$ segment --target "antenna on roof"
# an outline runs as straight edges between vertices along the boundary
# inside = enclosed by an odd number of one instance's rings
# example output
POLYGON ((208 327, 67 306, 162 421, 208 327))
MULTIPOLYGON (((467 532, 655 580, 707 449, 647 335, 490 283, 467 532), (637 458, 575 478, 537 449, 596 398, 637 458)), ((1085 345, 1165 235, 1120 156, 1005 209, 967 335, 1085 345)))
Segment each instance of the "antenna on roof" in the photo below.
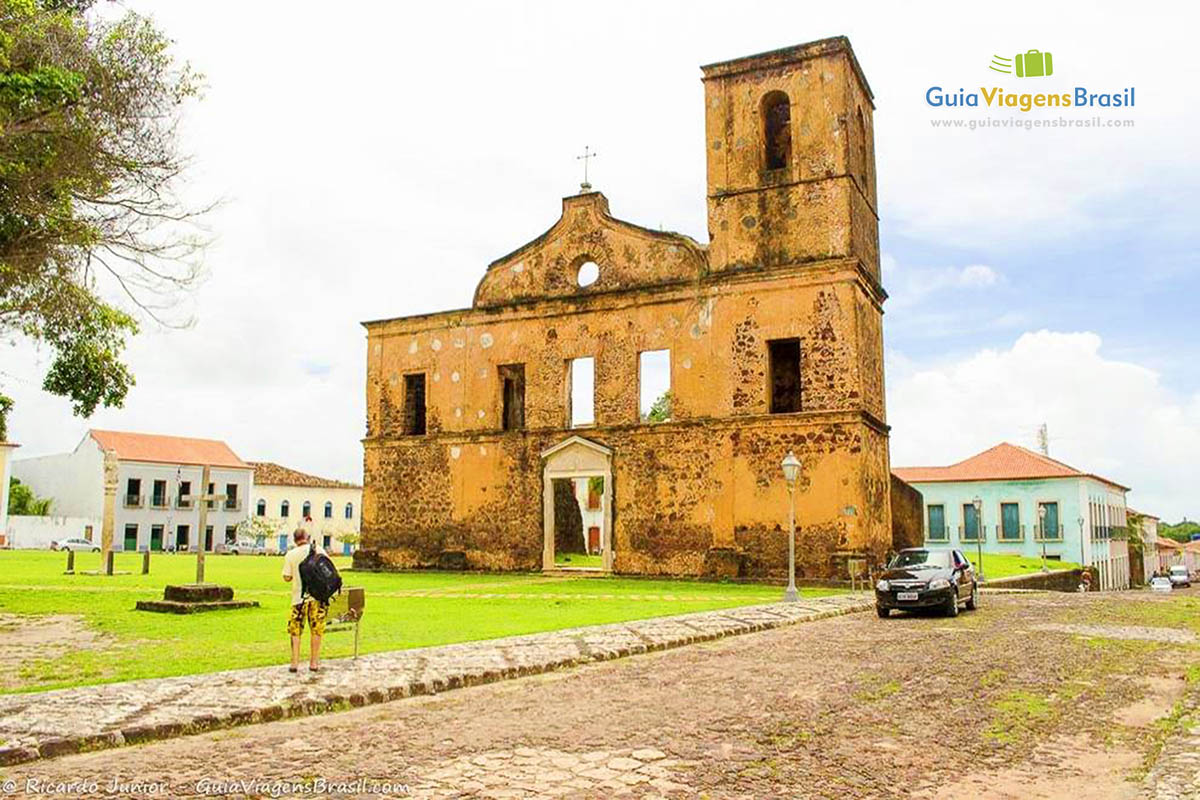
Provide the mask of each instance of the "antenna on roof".
POLYGON ((1038 450, 1045 456, 1049 456, 1048 437, 1048 427, 1046 423, 1042 423, 1038 428, 1036 434, 1038 450))

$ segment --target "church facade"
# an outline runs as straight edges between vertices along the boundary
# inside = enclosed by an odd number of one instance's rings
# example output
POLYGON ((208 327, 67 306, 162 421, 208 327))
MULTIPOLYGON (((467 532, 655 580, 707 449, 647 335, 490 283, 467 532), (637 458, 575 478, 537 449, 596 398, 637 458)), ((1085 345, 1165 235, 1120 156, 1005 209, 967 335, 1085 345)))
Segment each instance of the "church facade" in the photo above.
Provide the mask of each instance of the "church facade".
POLYGON ((619 573, 762 577, 786 572, 789 494, 779 465, 789 451, 804 465, 795 494, 798 575, 836 577, 850 554, 878 563, 891 544, 890 474, 883 373, 882 307, 870 90, 846 38, 834 38, 703 67, 709 244, 614 218, 605 195, 589 190, 563 200, 561 218, 542 235, 489 265, 468 309, 366 323, 368 355, 362 542, 355 563, 364 568, 458 567, 515 571, 556 568, 554 481, 590 479, 600 517, 598 568, 619 573), (669 401, 648 418, 639 407, 641 354, 664 351, 669 365, 669 401))

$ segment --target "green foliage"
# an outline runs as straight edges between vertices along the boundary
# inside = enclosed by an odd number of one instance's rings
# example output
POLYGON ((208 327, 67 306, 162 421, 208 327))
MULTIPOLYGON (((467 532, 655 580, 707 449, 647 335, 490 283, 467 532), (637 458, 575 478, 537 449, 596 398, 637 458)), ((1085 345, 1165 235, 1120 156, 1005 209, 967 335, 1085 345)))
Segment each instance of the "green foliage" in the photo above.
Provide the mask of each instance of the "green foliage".
POLYGON ((651 422, 661 422, 671 420, 671 415, 672 395, 670 391, 666 391, 657 398, 652 405, 649 411, 644 417, 644 421, 651 422))
POLYGON ((30 487, 22 483, 16 477, 11 477, 9 484, 8 514, 15 516, 45 516, 49 515, 53 502, 51 498, 38 498, 30 487))
POLYGON ((13 405, 13 401, 10 397, 0 394, 0 443, 7 441, 7 417, 13 405))
POLYGON ((169 40, 148 20, 130 11, 113 22, 87 13, 95 0, 0 0, 0 334, 17 334, 48 346, 54 355, 42 388, 71 399, 76 414, 88 416, 99 406, 121 406, 134 380, 120 359, 127 338, 139 330, 132 315, 120 309, 112 296, 163 323, 166 311, 199 280, 196 260, 203 244, 188 225, 197 212, 187 210, 172 191, 186 163, 177 151, 176 128, 180 104, 198 93, 199 77, 171 56, 169 40))
POLYGON ((1157 530, 1159 536, 1171 539, 1180 542, 1186 542, 1190 541, 1193 534, 1200 533, 1200 523, 1185 519, 1180 522, 1175 524, 1171 524, 1160 522, 1157 530))

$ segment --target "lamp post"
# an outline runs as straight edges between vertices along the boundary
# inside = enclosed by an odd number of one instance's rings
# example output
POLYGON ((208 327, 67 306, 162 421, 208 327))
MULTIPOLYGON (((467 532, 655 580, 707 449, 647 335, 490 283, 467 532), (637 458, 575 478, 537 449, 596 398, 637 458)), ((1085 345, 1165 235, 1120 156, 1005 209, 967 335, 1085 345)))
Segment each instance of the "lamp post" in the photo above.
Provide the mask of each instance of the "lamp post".
POLYGON ((976 538, 977 546, 977 561, 978 565, 977 578, 980 581, 984 581, 983 561, 982 556, 982 542, 984 534, 984 528, 982 522, 982 506, 983 502, 980 496, 974 496, 972 503, 976 512, 977 534, 976 538))
POLYGON ((1081 558, 1080 565, 1081 569, 1086 567, 1085 542, 1083 529, 1084 527, 1085 519, 1081 516, 1076 519, 1079 527, 1080 535, 1081 558))
POLYGON ((802 463, 790 450, 781 464, 789 496, 789 538, 788 565, 789 581, 784 596, 784 602, 798 602, 798 594, 795 583, 795 491, 802 467, 802 463))
POLYGON ((1039 525, 1038 527, 1042 548, 1042 572, 1047 573, 1049 572, 1046 562, 1046 542, 1044 521, 1046 516, 1047 510, 1045 505, 1039 505, 1038 510, 1039 525))

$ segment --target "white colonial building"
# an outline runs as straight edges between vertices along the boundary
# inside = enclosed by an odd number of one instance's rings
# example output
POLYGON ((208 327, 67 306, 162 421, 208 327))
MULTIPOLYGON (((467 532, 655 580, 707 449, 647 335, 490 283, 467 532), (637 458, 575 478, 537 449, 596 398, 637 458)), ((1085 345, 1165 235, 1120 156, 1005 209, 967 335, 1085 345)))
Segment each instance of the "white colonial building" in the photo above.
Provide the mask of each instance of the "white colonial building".
POLYGON ((223 501, 209 503, 204 535, 205 548, 210 551, 236 539, 238 524, 248 518, 247 498, 251 496, 254 470, 221 441, 136 433, 90 430, 73 452, 14 461, 12 473, 39 496, 53 498, 52 515, 94 520, 93 539, 99 541, 104 505, 104 453, 111 450, 116 457, 118 482, 115 507, 113 548, 117 550, 166 550, 195 548, 200 521, 200 505, 194 498, 206 493, 225 496, 223 501), (201 487, 203 466, 210 467, 209 487, 201 487))
POLYGON ((255 518, 264 522, 272 531, 268 546, 283 553, 290 545, 290 537, 297 527, 305 526, 320 544, 331 554, 350 554, 356 544, 361 522, 362 487, 351 483, 314 476, 270 462, 249 462, 254 470, 254 496, 251 511, 255 518))

